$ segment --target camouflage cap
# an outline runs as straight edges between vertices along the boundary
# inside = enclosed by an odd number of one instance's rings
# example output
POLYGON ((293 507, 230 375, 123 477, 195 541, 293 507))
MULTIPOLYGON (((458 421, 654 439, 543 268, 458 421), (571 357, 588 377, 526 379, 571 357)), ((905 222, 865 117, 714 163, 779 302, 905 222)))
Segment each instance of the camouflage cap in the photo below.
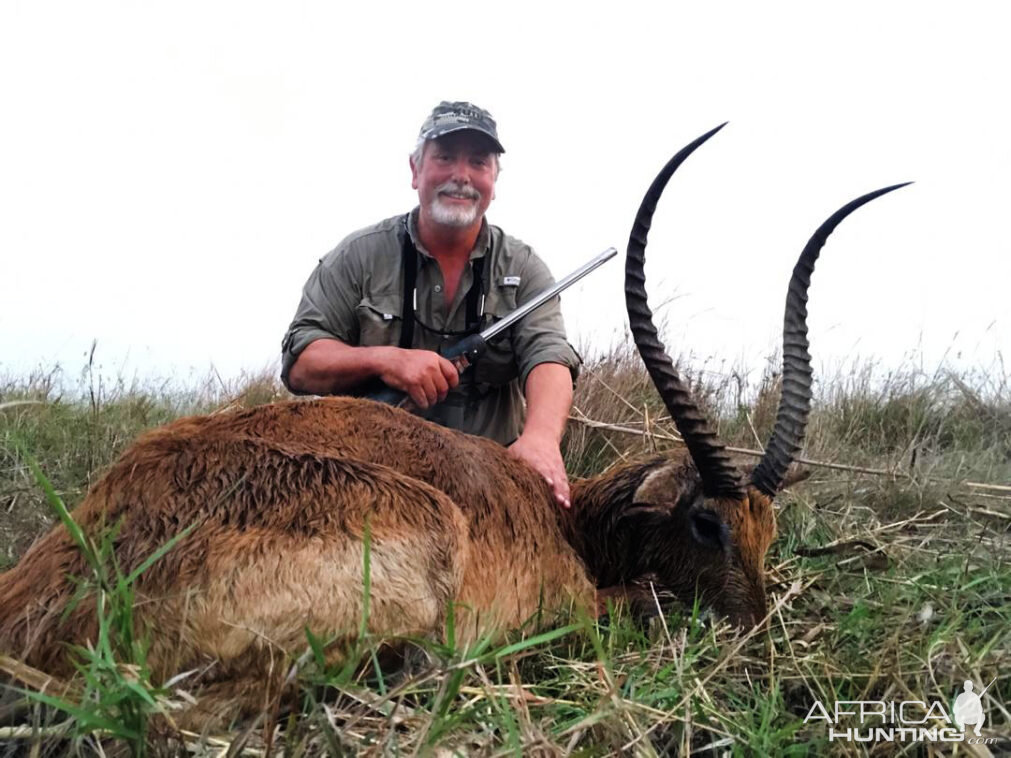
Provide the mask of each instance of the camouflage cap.
POLYGON ((491 138, 500 154, 505 152, 498 138, 496 123, 489 112, 471 103, 463 101, 442 101, 433 110, 422 126, 419 135, 419 143, 461 130, 472 130, 480 132, 491 138))

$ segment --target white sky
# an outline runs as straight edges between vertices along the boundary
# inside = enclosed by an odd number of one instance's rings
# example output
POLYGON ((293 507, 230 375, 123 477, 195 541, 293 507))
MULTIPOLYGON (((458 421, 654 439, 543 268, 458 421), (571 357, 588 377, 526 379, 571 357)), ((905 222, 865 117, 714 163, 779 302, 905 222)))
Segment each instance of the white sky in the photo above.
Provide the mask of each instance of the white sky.
MULTIPOLYGON (((75 375, 96 338, 98 362, 114 375, 205 376, 212 363, 225 378, 272 364, 304 281, 319 258, 350 232, 413 206, 407 158, 424 115, 441 99, 470 99, 494 113, 508 154, 488 219, 535 246, 559 278, 610 244, 623 251, 640 196, 664 161, 690 139, 726 119, 732 122, 677 173, 657 213, 648 253, 651 301, 669 322, 670 348, 755 367, 778 343, 784 293, 793 262, 810 233, 839 205, 873 188, 910 179, 918 183, 860 209, 831 238, 813 280, 810 323, 817 366, 858 355, 893 365, 917 349, 931 370, 942 357, 987 368, 1011 347, 1009 208, 1011 167, 1011 4, 1001 2, 479 4, 32 2, 0 4, 0 373, 16 374, 58 362, 75 375)), ((625 324, 620 262, 612 261, 562 299, 572 342, 602 349, 620 337, 625 324)))

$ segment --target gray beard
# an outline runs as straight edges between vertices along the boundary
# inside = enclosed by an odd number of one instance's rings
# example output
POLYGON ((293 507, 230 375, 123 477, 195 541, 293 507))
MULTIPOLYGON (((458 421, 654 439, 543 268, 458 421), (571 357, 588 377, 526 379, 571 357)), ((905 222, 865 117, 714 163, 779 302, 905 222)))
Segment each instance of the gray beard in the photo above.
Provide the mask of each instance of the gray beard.
POLYGON ((475 205, 468 208, 448 206, 442 203, 440 198, 436 197, 431 201, 429 209, 432 220, 440 225, 458 228, 465 228, 474 224, 478 216, 478 207, 475 205))

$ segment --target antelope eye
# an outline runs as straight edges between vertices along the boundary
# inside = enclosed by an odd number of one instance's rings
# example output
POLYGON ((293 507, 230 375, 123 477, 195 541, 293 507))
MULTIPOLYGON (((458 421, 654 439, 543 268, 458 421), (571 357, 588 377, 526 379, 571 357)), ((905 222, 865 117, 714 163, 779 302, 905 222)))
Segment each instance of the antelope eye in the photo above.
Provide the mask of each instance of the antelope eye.
POLYGON ((723 550, 728 542, 728 531, 726 526, 715 512, 707 509, 698 509, 692 515, 690 521, 692 535, 697 542, 709 548, 716 550, 723 550))

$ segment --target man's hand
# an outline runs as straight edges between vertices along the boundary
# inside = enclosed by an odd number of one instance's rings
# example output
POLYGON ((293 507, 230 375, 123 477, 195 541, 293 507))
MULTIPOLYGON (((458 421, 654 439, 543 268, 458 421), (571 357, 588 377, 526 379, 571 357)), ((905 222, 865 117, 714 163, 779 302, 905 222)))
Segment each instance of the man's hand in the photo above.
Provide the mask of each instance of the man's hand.
POLYGON ((524 433, 507 449, 511 455, 526 462, 542 475, 551 487, 557 501, 563 508, 570 508, 570 489, 558 442, 551 436, 524 433))
POLYGON ((509 452, 516 457, 527 462, 547 480, 559 504, 566 508, 570 508, 570 490, 560 450, 560 444, 572 399, 572 381, 569 369, 564 364, 542 363, 535 366, 528 374, 524 390, 527 402, 527 416, 522 435, 509 447, 509 452))
POLYGON ((450 389, 459 385, 459 372, 452 362, 432 351, 416 349, 391 348, 380 348, 383 352, 379 365, 378 376, 386 385, 406 393, 419 408, 426 409, 438 402, 444 400, 450 389))

